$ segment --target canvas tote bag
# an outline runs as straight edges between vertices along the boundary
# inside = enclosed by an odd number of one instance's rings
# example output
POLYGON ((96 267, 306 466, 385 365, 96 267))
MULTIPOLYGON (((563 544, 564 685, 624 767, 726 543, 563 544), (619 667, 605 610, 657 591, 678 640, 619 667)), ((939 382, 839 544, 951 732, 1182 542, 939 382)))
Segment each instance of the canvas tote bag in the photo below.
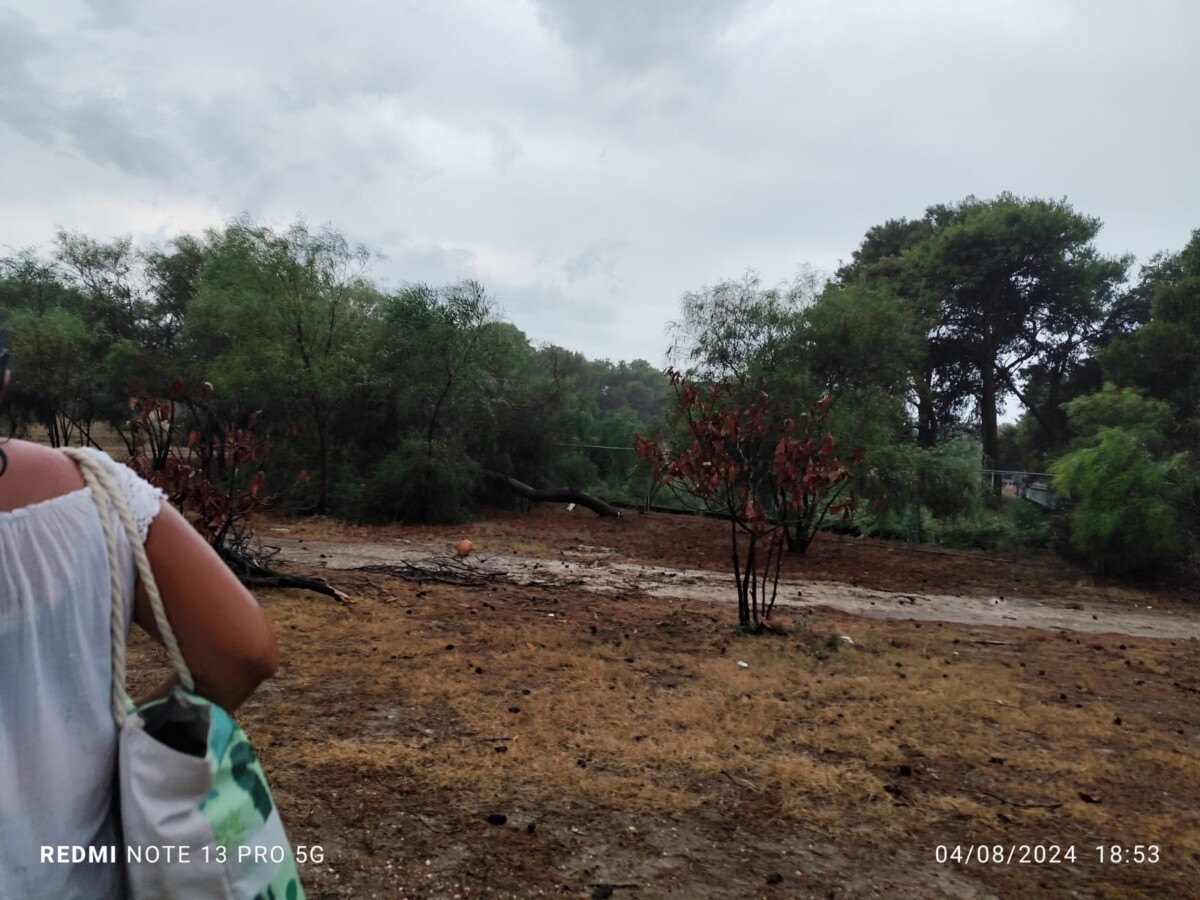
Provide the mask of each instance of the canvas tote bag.
POLYGON ((224 710, 193 692, 194 683, 168 620, 135 523, 111 472, 97 459, 70 449, 65 451, 79 466, 98 506, 107 546, 112 591, 112 705, 119 732, 118 764, 120 816, 124 842, 128 896, 137 900, 253 900, 300 900, 304 897, 293 853, 262 770, 243 731, 224 710), (156 622, 181 683, 168 697, 135 709, 125 690, 125 614, 112 509, 127 536, 139 575, 151 603, 156 622))

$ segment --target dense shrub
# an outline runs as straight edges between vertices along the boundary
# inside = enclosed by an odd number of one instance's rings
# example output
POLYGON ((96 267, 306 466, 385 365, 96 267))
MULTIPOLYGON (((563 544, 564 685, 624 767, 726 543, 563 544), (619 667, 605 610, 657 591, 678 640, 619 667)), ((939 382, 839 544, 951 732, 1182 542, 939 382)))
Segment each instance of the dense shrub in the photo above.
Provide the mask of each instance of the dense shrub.
POLYGON ((1016 544, 1016 529, 1012 521, 1000 511, 981 507, 937 523, 929 530, 933 542, 953 547, 985 550, 1008 549, 1016 544))
POLYGON ((863 466, 856 474, 855 486, 862 496, 869 498, 870 519, 864 530, 876 529, 890 533, 907 531, 915 520, 914 506, 922 507, 935 517, 946 518, 970 512, 980 505, 982 493, 979 464, 981 451, 978 441, 968 437, 958 437, 932 448, 924 448, 911 444, 895 443, 876 446, 867 452, 863 466))
POLYGON ((564 486, 575 488, 590 488, 598 482, 597 468, 592 461, 579 452, 574 452, 563 455, 558 459, 553 467, 552 479, 556 482, 553 487, 564 486))
POLYGON ((469 517, 470 492, 478 479, 478 473, 470 459, 453 447, 436 441, 431 444, 419 438, 410 438, 373 468, 367 477, 361 500, 362 519, 369 522, 412 521, 445 524, 465 521, 469 517))
MULTIPOLYGON (((1008 552, 1042 550, 1051 547, 1054 516, 1036 505, 1022 499, 1013 499, 1003 503, 999 509, 990 509, 980 500, 975 507, 961 511, 956 515, 936 518, 927 507, 921 507, 919 523, 922 542, 966 549, 997 550, 1008 552)), ((917 512, 911 508, 907 510, 877 510, 857 513, 851 532, 879 539, 912 541, 917 536, 917 512)))
POLYGON ((1187 553, 1188 500, 1191 478, 1186 453, 1169 454, 1165 435, 1171 429, 1172 414, 1170 406, 1133 390, 1106 384, 1102 391, 1074 400, 1065 407, 1070 421, 1079 434, 1072 450, 1051 465, 1055 491, 1070 501, 1069 516, 1072 546, 1088 558, 1097 571, 1115 574, 1153 570, 1180 561, 1187 553))
POLYGON ((1051 466, 1056 491, 1071 501, 1070 519, 1072 544, 1088 556, 1096 570, 1116 574, 1150 570, 1180 559, 1186 548, 1175 496, 1186 459, 1184 453, 1156 460, 1137 432, 1124 426, 1101 429, 1092 444, 1065 455, 1051 466))
POLYGON ((1009 505, 1008 512, 1013 528, 1014 538, 1018 546, 1024 549, 1035 550, 1050 549, 1054 541, 1054 530, 1055 514, 1050 512, 1027 500, 1017 499, 1009 505))

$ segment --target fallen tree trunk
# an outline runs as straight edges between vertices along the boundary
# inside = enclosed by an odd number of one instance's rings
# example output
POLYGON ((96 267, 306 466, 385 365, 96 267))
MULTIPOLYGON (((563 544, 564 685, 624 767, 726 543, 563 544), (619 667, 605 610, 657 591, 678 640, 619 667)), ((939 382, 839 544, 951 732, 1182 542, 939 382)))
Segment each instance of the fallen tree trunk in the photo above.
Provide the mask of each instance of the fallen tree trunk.
POLYGON ((567 487, 552 489, 536 489, 520 481, 496 472, 485 470, 482 474, 487 479, 502 485, 525 499, 535 502, 567 502, 586 507, 601 516, 620 517, 620 512, 612 505, 581 490, 567 487))
POLYGON ((218 553, 246 588, 296 588, 310 591, 331 597, 341 603, 347 603, 351 600, 346 594, 322 580, 279 572, 257 561, 228 548, 221 548, 218 553))

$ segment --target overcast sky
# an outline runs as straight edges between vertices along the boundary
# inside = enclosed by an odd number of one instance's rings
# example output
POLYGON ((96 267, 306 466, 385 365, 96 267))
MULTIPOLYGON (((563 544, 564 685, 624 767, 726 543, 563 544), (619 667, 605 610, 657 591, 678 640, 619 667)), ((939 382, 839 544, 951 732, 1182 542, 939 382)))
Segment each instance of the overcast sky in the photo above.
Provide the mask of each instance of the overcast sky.
POLYGON ((555 342, 593 357, 661 362, 681 293, 756 268, 767 282, 785 280, 804 262, 831 269, 853 252, 868 228, 895 217, 919 217, 927 205, 1002 192, 1061 199, 1104 221, 1100 249, 1145 258, 1160 249, 1180 249, 1200 222, 1199 3, 1194 0, 606 0, 239 0, 0 0, 0 250, 50 243, 57 225, 103 239, 127 233, 148 244, 248 213, 259 222, 329 224, 385 255, 372 274, 384 286, 478 278, 530 340, 555 342))

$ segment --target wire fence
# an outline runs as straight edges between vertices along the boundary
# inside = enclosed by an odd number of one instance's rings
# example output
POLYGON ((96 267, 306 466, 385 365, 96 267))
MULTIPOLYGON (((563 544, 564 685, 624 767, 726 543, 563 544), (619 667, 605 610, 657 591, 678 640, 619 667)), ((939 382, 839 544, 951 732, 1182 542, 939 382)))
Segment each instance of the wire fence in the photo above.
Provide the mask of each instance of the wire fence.
POLYGON ((991 469, 981 469, 981 475, 988 488, 1000 495, 1021 497, 1047 509, 1058 509, 1062 502, 1053 489, 1053 476, 1048 473, 991 469))
MULTIPOLYGON (((986 491, 999 496, 1019 497, 1051 511, 1059 509, 1063 503, 1053 489, 1054 478, 1050 473, 1029 471, 981 468, 979 473, 986 491)), ((633 447, 579 443, 562 444, 571 449, 616 451, 634 453, 633 447)), ((648 508, 655 493, 654 486, 651 482, 647 487, 645 503, 648 508)))

